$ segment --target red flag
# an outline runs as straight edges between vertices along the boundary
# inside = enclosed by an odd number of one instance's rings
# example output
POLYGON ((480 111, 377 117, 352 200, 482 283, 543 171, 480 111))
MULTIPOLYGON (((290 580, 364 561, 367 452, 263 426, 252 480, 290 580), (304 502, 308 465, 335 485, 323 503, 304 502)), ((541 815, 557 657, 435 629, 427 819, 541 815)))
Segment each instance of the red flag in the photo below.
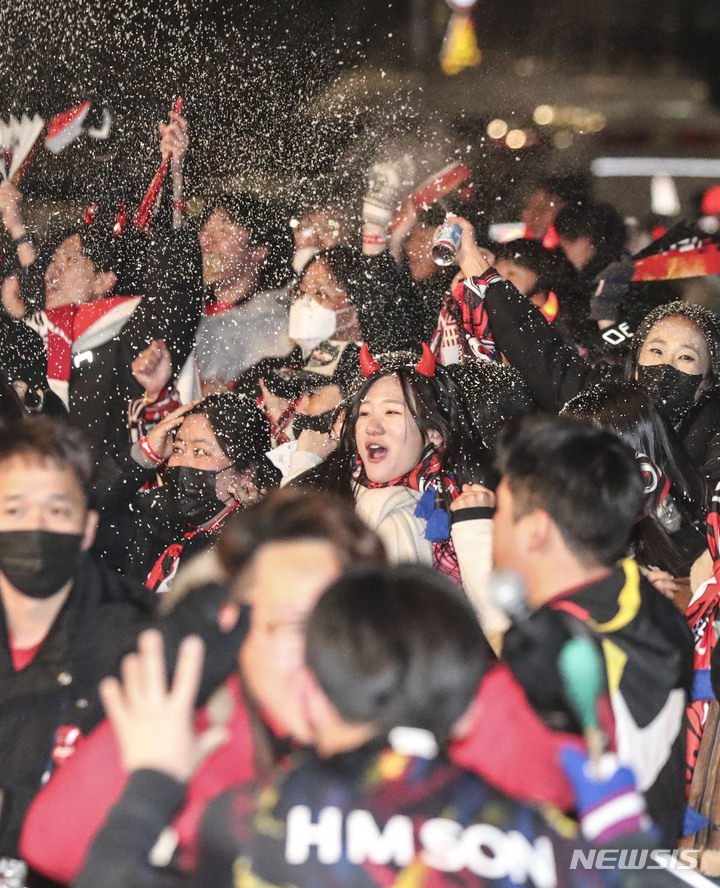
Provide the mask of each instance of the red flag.
POLYGON ((44 146, 53 153, 57 154, 78 138, 82 134, 84 121, 93 103, 89 100, 79 105, 67 110, 52 117, 49 123, 44 146))
POLYGON ((669 249, 657 254, 636 259, 633 281, 653 281, 700 277, 706 275, 720 273, 720 245, 710 238, 692 237, 683 240, 669 249))
MULTIPOLYGON (((157 201, 159 197, 163 182, 170 164, 170 159, 168 156, 163 162, 151 181, 146 193, 138 208, 134 221, 135 227, 145 229, 149 228, 157 201)), ((173 112, 180 113, 183 105, 183 100, 180 96, 175 102, 172 109, 173 112)))

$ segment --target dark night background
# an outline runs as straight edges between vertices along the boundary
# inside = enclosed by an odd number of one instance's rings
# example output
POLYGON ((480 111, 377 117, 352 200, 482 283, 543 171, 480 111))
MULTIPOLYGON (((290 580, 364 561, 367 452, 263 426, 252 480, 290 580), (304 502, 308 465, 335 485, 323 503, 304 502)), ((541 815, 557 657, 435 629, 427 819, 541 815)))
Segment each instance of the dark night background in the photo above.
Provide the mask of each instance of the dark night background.
MULTIPOLYGON (((717 45, 720 38, 719 0, 599 0, 585 4, 570 0, 479 0, 473 14, 484 59, 477 77, 468 71, 451 82, 439 72, 438 54, 449 11, 443 0, 367 0, 363 2, 323 0, 229 0, 107 3, 79 0, 66 6, 51 6, 43 0, 3 0, 0 9, 0 115, 27 110, 48 116, 94 96, 110 102, 117 112, 118 128, 112 149, 115 186, 135 195, 141 192, 158 163, 156 128, 177 94, 182 94, 193 133, 187 173, 191 189, 219 188, 250 177, 276 190, 290 187, 299 193, 355 191, 356 176, 377 143, 404 135, 427 142, 437 119, 438 142, 476 140, 491 117, 512 113, 521 89, 512 81, 513 67, 526 57, 558 78, 621 73, 628 77, 695 78, 706 85, 705 104, 710 115, 720 100, 717 45), (474 111, 440 116, 435 90, 451 91, 460 109, 465 95, 474 111), (331 84, 351 71, 361 72, 368 88, 349 98, 331 84), (384 117, 377 114, 377 78, 402 84, 384 97, 384 117), (492 81, 494 95, 483 104, 482 84, 492 81), (411 98, 402 90, 412 82, 411 98)), ((95 161, 82 147, 73 146, 59 158, 40 152, 23 182, 29 195, 81 197, 107 175, 108 163, 95 161)))

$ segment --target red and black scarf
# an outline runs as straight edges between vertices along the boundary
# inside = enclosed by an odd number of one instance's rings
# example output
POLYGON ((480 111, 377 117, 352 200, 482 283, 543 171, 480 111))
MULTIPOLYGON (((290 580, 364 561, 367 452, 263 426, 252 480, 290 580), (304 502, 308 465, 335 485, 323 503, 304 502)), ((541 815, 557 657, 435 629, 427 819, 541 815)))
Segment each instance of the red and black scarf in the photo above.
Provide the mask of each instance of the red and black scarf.
POLYGON ((456 284, 441 311, 441 322, 431 341, 431 347, 436 356, 440 353, 443 337, 456 336, 459 340, 460 358, 479 358, 485 360, 500 360, 490 325, 488 312, 484 300, 488 285, 504 281, 494 269, 490 268, 483 275, 461 280, 456 284))
POLYGON ((182 540, 169 545, 158 558, 151 570, 145 583, 146 587, 151 591, 161 594, 166 590, 177 572, 183 551, 188 541, 200 533, 215 535, 229 514, 239 506, 239 502, 233 500, 227 507, 206 526, 192 529, 184 533, 182 540))
POLYGON ((442 449, 427 447, 419 463, 409 472, 388 482, 374 482, 369 480, 360 456, 356 453, 356 458, 353 479, 356 483, 368 489, 378 489, 401 486, 420 491, 423 495, 417 505, 414 516, 426 520, 425 537, 431 542, 433 551, 433 566, 442 573, 460 584, 460 573, 456 555, 450 536, 450 524, 446 504, 448 498, 452 501, 458 497, 460 492, 453 476, 444 472, 441 467, 442 449))
POLYGON ((693 635, 695 648, 694 663, 694 679, 690 703, 687 709, 688 721, 686 768, 689 788, 708 712, 707 701, 715 699, 710 679, 711 656, 717 643, 716 624, 720 622, 720 483, 715 489, 706 523, 706 534, 709 550, 713 559, 713 578, 708 581, 702 594, 688 606, 685 616, 693 635))
POLYGON ((256 399, 256 406, 263 411, 268 420, 270 427, 270 433, 275 447, 279 446, 286 443, 291 440, 286 431, 290 426, 295 416, 301 398, 293 399, 276 420, 272 418, 265 404, 264 396, 261 394, 256 399))

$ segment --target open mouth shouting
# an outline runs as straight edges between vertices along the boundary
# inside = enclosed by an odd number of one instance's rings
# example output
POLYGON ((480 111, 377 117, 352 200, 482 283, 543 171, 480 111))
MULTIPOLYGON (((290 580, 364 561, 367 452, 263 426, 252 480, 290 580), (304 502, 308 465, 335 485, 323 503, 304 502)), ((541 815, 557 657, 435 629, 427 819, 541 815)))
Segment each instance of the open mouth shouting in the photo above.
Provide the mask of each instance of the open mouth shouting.
POLYGON ((386 456, 388 452, 387 448, 377 443, 371 443, 366 446, 366 453, 368 461, 372 463, 376 463, 382 461, 386 456))

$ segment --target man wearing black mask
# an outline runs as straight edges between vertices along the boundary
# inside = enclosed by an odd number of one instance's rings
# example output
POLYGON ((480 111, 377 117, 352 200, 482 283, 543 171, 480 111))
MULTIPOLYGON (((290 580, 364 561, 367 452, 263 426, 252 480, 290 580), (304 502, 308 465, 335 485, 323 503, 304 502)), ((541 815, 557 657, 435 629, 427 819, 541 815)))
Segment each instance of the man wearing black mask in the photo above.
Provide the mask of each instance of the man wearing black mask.
POLYGON ((0 439, 0 875, 22 872, 22 863, 17 861, 17 839, 29 803, 55 767, 72 754, 79 739, 103 718, 97 690, 99 680, 112 671, 125 653, 134 647, 137 634, 151 618, 153 602, 146 590, 102 569, 89 554, 97 524, 97 513, 88 508, 88 491, 92 466, 89 451, 80 434, 63 423, 35 417, 5 428, 0 439))
POLYGON ((263 454, 270 449, 269 423, 251 400, 226 391, 184 406, 170 414, 134 445, 130 451, 106 468, 98 487, 102 518, 97 548, 107 562, 123 573, 144 582, 153 592, 164 593, 169 587, 182 559, 203 550, 213 542, 228 515, 236 508, 256 500, 263 489, 277 483, 280 476, 263 454), (137 494, 138 488, 152 480, 158 471, 162 473, 163 485, 137 494))

